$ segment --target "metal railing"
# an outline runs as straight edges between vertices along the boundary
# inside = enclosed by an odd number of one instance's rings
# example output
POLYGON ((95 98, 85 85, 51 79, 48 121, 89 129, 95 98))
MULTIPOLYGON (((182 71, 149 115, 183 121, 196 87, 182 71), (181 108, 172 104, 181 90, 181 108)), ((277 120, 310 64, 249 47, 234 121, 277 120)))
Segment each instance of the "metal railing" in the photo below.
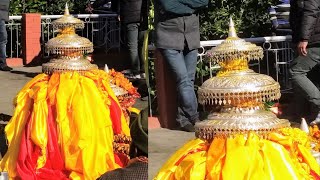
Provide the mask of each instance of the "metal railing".
MULTIPOLYGON (((77 32, 80 36, 88 38, 94 44, 94 48, 102 48, 106 51, 112 48, 116 48, 120 49, 120 44, 121 40, 120 35, 121 30, 120 27, 120 23, 117 18, 119 16, 116 14, 79 14, 77 15, 73 15, 77 18, 83 20, 85 24, 85 28, 81 30, 77 30, 77 32)), ((41 18, 42 22, 41 23, 41 31, 42 33, 41 38, 42 48, 44 53, 44 46, 47 41, 52 38, 56 36, 57 30, 53 29, 51 22, 63 16, 61 15, 42 15, 41 18)), ((44 54, 44 56, 48 56, 48 54, 44 54)))
POLYGON ((17 58, 20 57, 22 52, 21 51, 21 22, 22 16, 10 16, 9 20, 6 24, 7 33, 8 33, 7 49, 7 57, 13 58, 17 58))
MULTIPOLYGON (((263 47, 265 55, 263 61, 251 61, 250 66, 258 72, 272 76, 280 83, 283 91, 290 90, 291 88, 289 77, 288 68, 289 64, 293 58, 293 53, 290 47, 291 40, 291 36, 271 36, 267 37, 245 38, 246 41, 254 43, 263 47)), ((121 35, 120 23, 117 19, 117 14, 81 14, 73 16, 83 20, 85 24, 85 29, 76 32, 82 36, 87 38, 93 42, 94 46, 102 48, 106 51, 112 48, 116 48, 120 49, 121 35)), ((7 24, 8 38, 7 48, 8 56, 12 58, 21 56, 21 16, 10 16, 10 20, 7 24)), ((41 15, 41 37, 42 49, 44 49, 44 44, 50 39, 55 36, 57 32, 52 27, 51 22, 56 19, 61 17, 63 15, 41 15)), ((208 41, 201 41, 201 47, 199 51, 199 63, 206 65, 205 56, 207 50, 221 43, 224 40, 212 40, 208 41)), ((212 72, 217 66, 209 62, 210 76, 212 78, 212 72)), ((201 76, 201 82, 203 82, 203 76, 201 76)), ((48 55, 43 53, 44 57, 48 55)))
MULTIPOLYGON (((264 52, 264 56, 263 60, 259 61, 250 61, 249 66, 257 72, 260 73, 266 74, 272 77, 281 84, 281 92, 286 92, 291 90, 292 88, 291 84, 289 80, 289 65, 293 58, 293 51, 291 47, 291 42, 292 36, 271 36, 268 37, 245 38, 246 41, 251 42, 263 47, 264 52)), ((210 72, 209 78, 213 76, 213 71, 219 68, 217 64, 213 64, 210 62, 205 61, 206 51, 220 44, 224 40, 212 40, 208 41, 201 41, 201 47, 198 55, 199 59, 198 63, 201 63, 202 68, 207 65, 209 66, 210 72)), ((201 84, 204 80, 202 74, 201 77, 201 84)))
MULTIPOLYGON (((120 44, 121 40, 120 33, 121 35, 120 23, 117 18, 118 14, 79 14, 74 16, 84 21, 86 27, 82 30, 78 30, 77 32, 80 36, 88 38, 89 40, 93 42, 95 48, 101 48, 107 51, 112 48, 116 48, 120 51, 120 44)), ((21 56, 21 22, 22 16, 9 16, 10 21, 6 24, 8 35, 7 52, 7 56, 11 58, 16 58, 21 56)), ((41 41, 43 56, 47 56, 49 54, 45 54, 44 47, 45 43, 50 39, 56 36, 58 30, 54 30, 51 24, 52 21, 61 17, 63 15, 41 15, 41 41)))

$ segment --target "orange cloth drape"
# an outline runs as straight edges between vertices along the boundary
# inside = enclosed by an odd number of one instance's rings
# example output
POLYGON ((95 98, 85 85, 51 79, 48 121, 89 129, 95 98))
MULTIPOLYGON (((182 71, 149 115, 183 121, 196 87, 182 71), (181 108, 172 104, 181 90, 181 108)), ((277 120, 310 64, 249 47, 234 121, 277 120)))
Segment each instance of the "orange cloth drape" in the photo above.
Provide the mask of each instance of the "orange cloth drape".
POLYGON ((5 130, 9 144, 8 151, 0 163, 0 170, 7 170, 10 178, 33 179, 41 179, 47 175, 53 179, 60 179, 64 178, 94 180, 107 171, 120 167, 115 161, 115 155, 113 151, 113 136, 116 134, 123 134, 130 137, 130 131, 120 107, 118 100, 109 85, 108 75, 103 71, 99 70, 95 70, 82 75, 76 72, 67 72, 59 74, 53 74, 50 76, 43 74, 38 75, 25 85, 16 97, 14 101, 15 109, 14 115, 6 127, 5 130))
MULTIPOLYGON (((319 176, 320 172, 320 168, 316 161, 311 154, 310 150, 303 145, 298 143, 291 137, 277 132, 271 133, 269 137, 265 139, 260 138, 255 134, 251 132, 246 135, 239 134, 232 138, 215 137, 210 144, 205 141, 198 139, 192 140, 179 149, 164 165, 160 170, 154 180, 178 180, 182 179, 209 180, 261 180, 263 179, 268 180, 272 179, 277 180, 298 180, 302 179, 311 180, 316 180, 319 176)), ((286 131, 291 131, 291 128, 286 131)))

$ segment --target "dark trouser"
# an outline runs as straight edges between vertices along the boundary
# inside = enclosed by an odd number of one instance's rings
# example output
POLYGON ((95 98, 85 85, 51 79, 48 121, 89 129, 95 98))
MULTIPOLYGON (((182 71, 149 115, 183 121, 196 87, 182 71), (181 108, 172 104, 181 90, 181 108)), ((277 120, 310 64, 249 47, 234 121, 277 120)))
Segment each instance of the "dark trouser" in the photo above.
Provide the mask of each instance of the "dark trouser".
POLYGON ((194 83, 197 61, 197 49, 190 50, 186 49, 182 51, 180 50, 164 49, 160 49, 162 55, 167 62, 169 69, 173 74, 176 81, 176 87, 178 98, 178 110, 176 119, 182 128, 188 124, 192 124, 199 119, 199 114, 197 110, 198 104, 194 89, 194 83))
POLYGON ((314 47, 310 48, 307 48, 307 56, 298 56, 294 59, 292 63, 291 62, 290 72, 292 79, 292 81, 296 91, 301 92, 301 95, 310 102, 314 104, 317 108, 319 111, 320 109, 320 92, 316 85, 307 77, 308 73, 315 68, 316 65, 320 64, 320 47, 314 47))
POLYGON ((0 67, 3 67, 7 65, 6 62, 6 51, 7 37, 7 33, 6 29, 5 22, 4 20, 0 20, 0 67))
POLYGON ((140 31, 140 23, 127 23, 129 24, 125 24, 126 36, 127 37, 126 39, 127 45, 129 52, 131 69, 134 75, 135 74, 139 74, 140 72, 144 72, 144 63, 142 60, 141 56, 141 52, 144 36, 146 31, 140 31))

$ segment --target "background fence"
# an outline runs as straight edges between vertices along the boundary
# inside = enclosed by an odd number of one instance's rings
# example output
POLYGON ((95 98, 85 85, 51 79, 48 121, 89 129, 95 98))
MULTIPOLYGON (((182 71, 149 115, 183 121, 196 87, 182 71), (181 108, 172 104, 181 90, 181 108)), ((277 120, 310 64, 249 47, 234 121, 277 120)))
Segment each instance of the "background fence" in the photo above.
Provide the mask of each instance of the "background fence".
MULTIPOLYGON (((245 38, 246 41, 254 43, 262 47, 264 51, 264 58, 259 61, 250 61, 249 66, 257 72, 259 73, 266 74, 272 77, 280 83, 281 87, 282 93, 286 92, 291 91, 292 87, 290 81, 289 70, 288 72, 290 62, 293 60, 293 51, 291 47, 291 36, 272 36, 268 37, 245 38)), ((211 77, 213 76, 213 72, 220 68, 217 64, 213 64, 205 60, 206 51, 220 44, 224 40, 213 40, 211 41, 201 41, 201 47, 199 51, 199 59, 198 63, 201 69, 197 73, 201 83, 206 79, 206 76, 211 77), (205 71, 206 68, 210 71, 205 71)))
MULTIPOLYGON (((290 46, 291 40, 291 36, 272 36, 268 37, 245 38, 245 40, 256 44, 263 47, 264 51, 264 59, 261 61, 251 61, 249 66, 257 72, 269 75, 279 82, 281 86, 282 92, 291 91, 291 85, 289 79, 288 67, 293 57, 293 52, 290 46)), ((80 14, 74 16, 84 21, 85 24, 85 28, 81 30, 77 30, 77 32, 80 36, 88 38, 89 40, 93 42, 95 48, 101 48, 107 52, 112 48, 116 48, 120 51, 121 41, 121 25, 117 18, 117 14, 80 14)), ((7 56, 11 58, 17 58, 21 57, 22 51, 22 42, 21 44, 22 37, 21 33, 22 25, 22 16, 10 16, 10 21, 6 24, 8 33, 7 56)), ((224 40, 211 40, 209 41, 201 41, 201 47, 199 50, 199 59, 198 63, 197 76, 200 80, 200 85, 207 78, 213 76, 213 72, 220 67, 215 64, 205 61, 205 57, 206 51, 221 43, 224 40)), ((40 40, 42 57, 46 57, 49 55, 44 52, 44 44, 50 39, 56 36, 58 30, 54 30, 51 23, 56 19, 60 18, 63 15, 41 15, 41 35, 40 40)), ((149 49, 152 50, 153 46, 149 49)))
MULTIPOLYGON (((80 36, 88 38, 89 40, 93 42, 95 48, 103 48, 106 52, 112 48, 118 48, 120 51, 121 33, 120 23, 117 19, 117 14, 80 14, 74 16, 84 21, 85 25, 85 28, 81 30, 77 30, 77 32, 80 36)), ((6 24, 7 28, 8 35, 7 52, 7 56, 11 58, 17 58, 21 57, 22 51, 22 47, 21 41, 22 37, 21 32, 22 20, 22 16, 10 16, 10 21, 6 24)), ((44 57, 49 55, 44 53, 44 46, 47 41, 52 38, 56 36, 58 30, 54 30, 51 23, 55 20, 61 17, 63 15, 41 15, 41 43, 42 53, 44 57)))

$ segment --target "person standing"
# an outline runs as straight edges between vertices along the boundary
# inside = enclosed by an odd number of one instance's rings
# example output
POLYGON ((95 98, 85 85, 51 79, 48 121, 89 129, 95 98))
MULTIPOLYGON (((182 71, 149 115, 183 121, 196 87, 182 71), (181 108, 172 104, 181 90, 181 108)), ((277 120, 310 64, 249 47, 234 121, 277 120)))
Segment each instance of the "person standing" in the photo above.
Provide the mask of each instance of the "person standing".
POLYGON ((208 5, 208 0, 173 0, 169 1, 165 0, 157 0, 159 7, 155 8, 157 10, 156 29, 156 46, 160 51, 160 52, 169 66, 169 70, 173 73, 176 83, 176 87, 178 98, 178 106, 176 120, 179 124, 182 131, 194 132, 194 123, 199 120, 199 114, 197 110, 198 104, 194 88, 194 83, 197 61, 197 50, 200 46, 199 17, 197 11, 198 10, 208 5))
POLYGON ((290 72, 295 90, 301 92, 301 95, 316 106, 318 111, 319 111, 317 117, 310 123, 313 124, 320 123, 320 91, 316 86, 307 76, 309 72, 313 70, 316 66, 320 64, 320 0, 293 0, 289 2, 291 7, 290 12, 290 24, 292 29, 293 35, 292 34, 293 39, 292 40, 296 54, 294 59, 290 66, 290 72))
POLYGON ((0 3, 0 70, 3 71, 11 71, 12 69, 12 68, 7 66, 6 59, 6 51, 7 37, 7 33, 6 29, 5 22, 9 20, 9 8, 10 0, 1 0, 0 3))
POLYGON ((143 78, 144 74, 143 61, 141 57, 141 49, 145 33, 148 27, 148 20, 149 4, 150 6, 149 0, 120 0, 120 4, 119 8, 120 14, 120 20, 122 23, 125 30, 126 38, 126 44, 128 48, 130 61, 130 69, 122 71, 129 79, 138 79, 143 78))

